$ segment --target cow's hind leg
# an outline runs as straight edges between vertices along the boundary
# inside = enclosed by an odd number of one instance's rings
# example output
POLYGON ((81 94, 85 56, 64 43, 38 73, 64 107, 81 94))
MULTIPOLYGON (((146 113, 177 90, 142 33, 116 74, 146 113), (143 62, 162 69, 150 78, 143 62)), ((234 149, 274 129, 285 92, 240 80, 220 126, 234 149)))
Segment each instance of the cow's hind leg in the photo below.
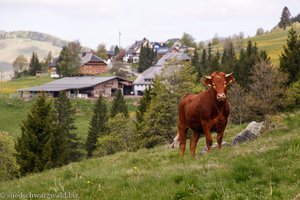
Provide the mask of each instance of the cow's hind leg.
POLYGON ((191 157, 195 158, 193 157, 195 157, 195 152, 198 140, 199 140, 200 134, 199 132, 195 131, 194 130, 190 140, 190 151, 191 157))
POLYGON ((186 142, 186 137, 188 129, 186 128, 179 128, 179 135, 180 151, 180 158, 183 158, 185 150, 186 142))

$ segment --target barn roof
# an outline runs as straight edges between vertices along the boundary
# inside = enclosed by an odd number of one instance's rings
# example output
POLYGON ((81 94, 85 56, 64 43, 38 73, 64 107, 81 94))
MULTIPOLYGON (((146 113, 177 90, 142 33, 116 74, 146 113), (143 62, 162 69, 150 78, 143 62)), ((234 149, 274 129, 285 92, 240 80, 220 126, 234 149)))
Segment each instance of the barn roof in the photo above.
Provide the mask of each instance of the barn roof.
POLYGON ((116 76, 110 76, 108 77, 67 77, 53 81, 43 85, 20 89, 18 90, 19 92, 40 91, 47 91, 45 92, 54 91, 60 91, 74 89, 80 89, 92 87, 96 85, 116 78, 122 81, 128 81, 126 80, 116 76))
POLYGON ((136 85, 141 84, 152 84, 152 83, 146 80, 153 79, 154 79, 155 75, 159 75, 162 68, 162 66, 155 65, 155 66, 150 67, 146 70, 139 76, 138 75, 137 79, 132 83, 136 85))

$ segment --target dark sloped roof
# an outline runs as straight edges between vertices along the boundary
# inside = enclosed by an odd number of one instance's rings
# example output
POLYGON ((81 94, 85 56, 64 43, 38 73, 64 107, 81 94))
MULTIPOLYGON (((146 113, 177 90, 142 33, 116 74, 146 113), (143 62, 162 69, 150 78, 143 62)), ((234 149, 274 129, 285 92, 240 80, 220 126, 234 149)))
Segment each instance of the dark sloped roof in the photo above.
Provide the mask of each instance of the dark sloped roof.
POLYGON ((106 61, 105 61, 99 57, 92 53, 86 53, 85 55, 81 57, 81 65, 83 65, 91 61, 94 62, 102 62, 106 63, 106 61))
POLYGON ((60 91, 72 89, 79 89, 92 87, 98 84, 117 78, 123 81, 128 81, 126 80, 116 76, 110 76, 108 77, 67 77, 53 81, 49 83, 39 86, 32 87, 28 88, 19 89, 18 91, 60 91))

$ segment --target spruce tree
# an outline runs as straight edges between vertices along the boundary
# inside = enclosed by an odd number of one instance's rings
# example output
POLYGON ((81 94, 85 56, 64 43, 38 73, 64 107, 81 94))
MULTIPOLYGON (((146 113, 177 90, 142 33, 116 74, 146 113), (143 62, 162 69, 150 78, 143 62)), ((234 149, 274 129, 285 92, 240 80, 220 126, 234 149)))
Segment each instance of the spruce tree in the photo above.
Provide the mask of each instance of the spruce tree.
POLYGON ((225 72, 230 73, 233 71, 233 68, 236 64, 237 60, 235 51, 232 40, 231 40, 227 46, 224 45, 224 49, 223 53, 221 57, 221 70, 225 72))
POLYGON ((142 45, 139 58, 138 68, 138 72, 140 73, 144 71, 154 64, 155 58, 156 60, 156 52, 155 54, 154 49, 149 46, 149 42, 148 41, 146 45, 142 45))
POLYGON ((114 50, 115 56, 119 54, 120 50, 118 46, 115 46, 114 50))
POLYGON ((34 52, 33 51, 32 55, 29 65, 29 71, 30 75, 35 76, 38 71, 41 71, 41 65, 38 58, 37 54, 34 52))
POLYGON ((202 75, 207 73, 208 70, 207 69, 208 62, 207 59, 207 53, 206 49, 203 49, 201 56, 200 63, 200 70, 202 73, 202 75))
POLYGON ((105 103, 103 97, 100 95, 95 105, 94 112, 91 120, 87 138, 86 143, 87 156, 90 157, 93 155, 93 151, 97 148, 96 147, 97 140, 100 135, 100 133, 104 133, 106 129, 107 112, 107 108, 105 103))
POLYGON ((289 26, 291 23, 291 15, 288 8, 286 7, 285 6, 282 12, 281 18, 279 24, 278 24, 280 28, 283 28, 285 30, 287 26, 289 26))
POLYGON ((123 113, 125 117, 128 117, 129 116, 128 111, 128 109, 123 95, 122 94, 121 90, 118 90, 114 99, 112 103, 111 113, 110 116, 113 117, 117 114, 119 113, 123 113))
POLYGON ((52 117, 51 104, 46 98, 45 93, 37 98, 28 114, 26 119, 22 122, 21 127, 21 137, 17 139, 16 148, 17 153, 16 155, 17 161, 20 166, 20 171, 22 175, 33 172, 39 172, 52 167, 52 161, 53 143, 54 139, 52 125, 52 117))
POLYGON ((137 109, 137 113, 136 114, 137 118, 137 122, 138 124, 142 122, 143 120, 144 113, 146 112, 149 106, 151 99, 151 88, 146 88, 144 92, 144 94, 142 98, 140 99, 140 103, 137 109))
POLYGON ((59 97, 55 100, 54 107, 54 117, 55 139, 55 144, 56 146, 54 150, 55 166, 61 166, 70 162, 77 161, 81 158, 81 154, 79 150, 80 146, 79 138, 75 132, 76 128, 74 124, 75 122, 75 111, 72 107, 71 102, 67 95, 65 91, 61 91, 59 97))
POLYGON ((292 27, 289 31, 288 38, 283 50, 279 58, 280 62, 280 67, 281 71, 285 72, 288 74, 288 78, 287 85, 289 85, 294 82, 300 79, 300 38, 297 34, 294 28, 292 27))
POLYGON ((262 50, 259 51, 255 42, 254 45, 252 41, 248 41, 248 44, 246 50, 242 49, 241 49, 239 54, 239 58, 236 63, 236 64, 233 69, 235 76, 236 81, 243 87, 247 89, 249 89, 250 83, 251 85, 251 80, 250 78, 251 72, 255 64, 259 62, 264 61, 269 62, 269 58, 266 52, 262 50))
POLYGON ((196 49, 194 53, 194 55, 191 61, 192 65, 195 69, 198 75, 198 79, 199 77, 199 80, 202 75, 201 69, 200 65, 199 56, 197 49, 196 49))

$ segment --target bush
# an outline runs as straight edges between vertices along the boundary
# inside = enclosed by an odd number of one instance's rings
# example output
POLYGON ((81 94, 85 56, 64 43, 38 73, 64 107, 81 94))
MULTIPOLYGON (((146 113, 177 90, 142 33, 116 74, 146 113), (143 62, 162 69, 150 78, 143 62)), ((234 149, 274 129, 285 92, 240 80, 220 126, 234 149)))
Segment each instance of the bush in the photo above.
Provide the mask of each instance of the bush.
POLYGON ((14 155, 16 153, 14 148, 14 144, 12 136, 9 133, 5 132, 0 132, 0 182, 12 179, 18 176, 19 174, 19 167, 16 161, 16 159, 14 155))
POLYGON ((108 132, 106 133, 101 134, 99 135, 104 135, 98 138, 97 147, 94 153, 95 156, 101 156, 113 154, 117 152, 125 150, 130 151, 135 149, 135 145, 134 147, 135 142, 135 138, 133 134, 134 130, 131 128, 135 126, 133 124, 128 117, 126 117, 123 113, 119 113, 114 117, 110 118, 107 123, 107 128, 108 132))

